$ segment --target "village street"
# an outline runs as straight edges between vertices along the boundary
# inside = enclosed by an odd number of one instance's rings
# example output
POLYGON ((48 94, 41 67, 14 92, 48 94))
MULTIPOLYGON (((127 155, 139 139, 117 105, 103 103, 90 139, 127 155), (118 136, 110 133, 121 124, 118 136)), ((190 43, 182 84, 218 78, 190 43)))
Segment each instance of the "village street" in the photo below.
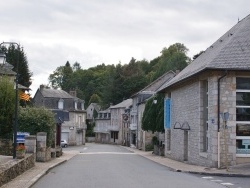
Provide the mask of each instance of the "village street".
POLYGON ((126 148, 114 145, 94 144, 88 144, 85 146, 81 146, 64 148, 64 150, 78 150, 79 154, 74 157, 70 160, 53 169, 36 183, 32 188, 49 187, 54 188, 61 187, 59 188, 68 187, 86 187, 91 188, 106 187, 110 188, 115 187, 147 188, 148 187, 172 187, 176 188, 189 187, 217 188, 222 187, 243 188, 248 186, 250 182, 248 178, 220 177, 208 177, 171 171, 171 169, 144 158, 126 149, 126 148), (226 182, 222 179, 226 178, 226 182), (233 184, 228 182, 235 182, 233 184))

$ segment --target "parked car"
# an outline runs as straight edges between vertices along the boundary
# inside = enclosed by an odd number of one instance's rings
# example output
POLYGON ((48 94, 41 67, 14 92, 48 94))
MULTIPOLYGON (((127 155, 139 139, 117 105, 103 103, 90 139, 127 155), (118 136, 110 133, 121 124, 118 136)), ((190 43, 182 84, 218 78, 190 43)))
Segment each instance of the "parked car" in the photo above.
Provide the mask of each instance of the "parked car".
POLYGON ((61 147, 67 147, 68 144, 66 140, 61 140, 61 147))

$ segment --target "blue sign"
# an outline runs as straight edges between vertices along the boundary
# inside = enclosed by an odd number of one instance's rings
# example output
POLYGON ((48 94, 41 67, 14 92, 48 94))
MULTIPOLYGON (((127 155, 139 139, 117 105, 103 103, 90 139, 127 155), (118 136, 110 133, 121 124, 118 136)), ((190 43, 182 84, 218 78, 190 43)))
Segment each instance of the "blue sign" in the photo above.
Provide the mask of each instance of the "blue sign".
POLYGON ((17 132, 17 144, 22 143, 26 142, 25 141, 25 136, 29 136, 30 134, 26 132, 17 132))
POLYGON ((165 99, 164 102, 164 125, 165 129, 169 129, 171 126, 171 99, 165 99))

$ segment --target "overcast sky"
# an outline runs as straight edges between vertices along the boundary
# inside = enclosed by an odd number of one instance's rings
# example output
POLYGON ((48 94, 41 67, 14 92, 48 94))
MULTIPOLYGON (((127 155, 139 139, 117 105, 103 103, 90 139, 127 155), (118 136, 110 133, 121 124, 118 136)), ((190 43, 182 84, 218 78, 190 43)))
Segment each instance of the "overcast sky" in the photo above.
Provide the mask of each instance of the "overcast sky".
POLYGON ((177 42, 182 43, 189 49, 188 55, 191 57, 208 47, 240 20, 250 14, 250 0, 219 0, 215 1, 209 0, 99 0, 12 0, 2 1, 0 15, 0 41, 20 43, 23 48, 27 56, 30 70, 33 74, 32 80, 31 91, 33 97, 40 84, 48 84, 48 77, 57 67, 65 65, 68 60, 72 65, 77 61, 84 70, 102 63, 109 64, 116 64, 120 62, 127 65, 132 57, 138 60, 145 59, 149 61, 159 56, 162 49, 177 42))

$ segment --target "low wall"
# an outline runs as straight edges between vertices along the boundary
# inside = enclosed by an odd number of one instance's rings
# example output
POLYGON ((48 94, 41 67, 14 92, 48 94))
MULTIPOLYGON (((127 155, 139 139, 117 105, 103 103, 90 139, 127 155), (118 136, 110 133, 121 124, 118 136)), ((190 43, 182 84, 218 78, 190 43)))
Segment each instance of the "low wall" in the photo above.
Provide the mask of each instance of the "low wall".
POLYGON ((10 181, 27 170, 35 166, 35 155, 33 154, 26 154, 25 158, 17 160, 11 160, 5 163, 0 165, 0 187, 4 184, 10 181))
POLYGON ((95 137, 86 137, 86 142, 95 142, 95 137))

